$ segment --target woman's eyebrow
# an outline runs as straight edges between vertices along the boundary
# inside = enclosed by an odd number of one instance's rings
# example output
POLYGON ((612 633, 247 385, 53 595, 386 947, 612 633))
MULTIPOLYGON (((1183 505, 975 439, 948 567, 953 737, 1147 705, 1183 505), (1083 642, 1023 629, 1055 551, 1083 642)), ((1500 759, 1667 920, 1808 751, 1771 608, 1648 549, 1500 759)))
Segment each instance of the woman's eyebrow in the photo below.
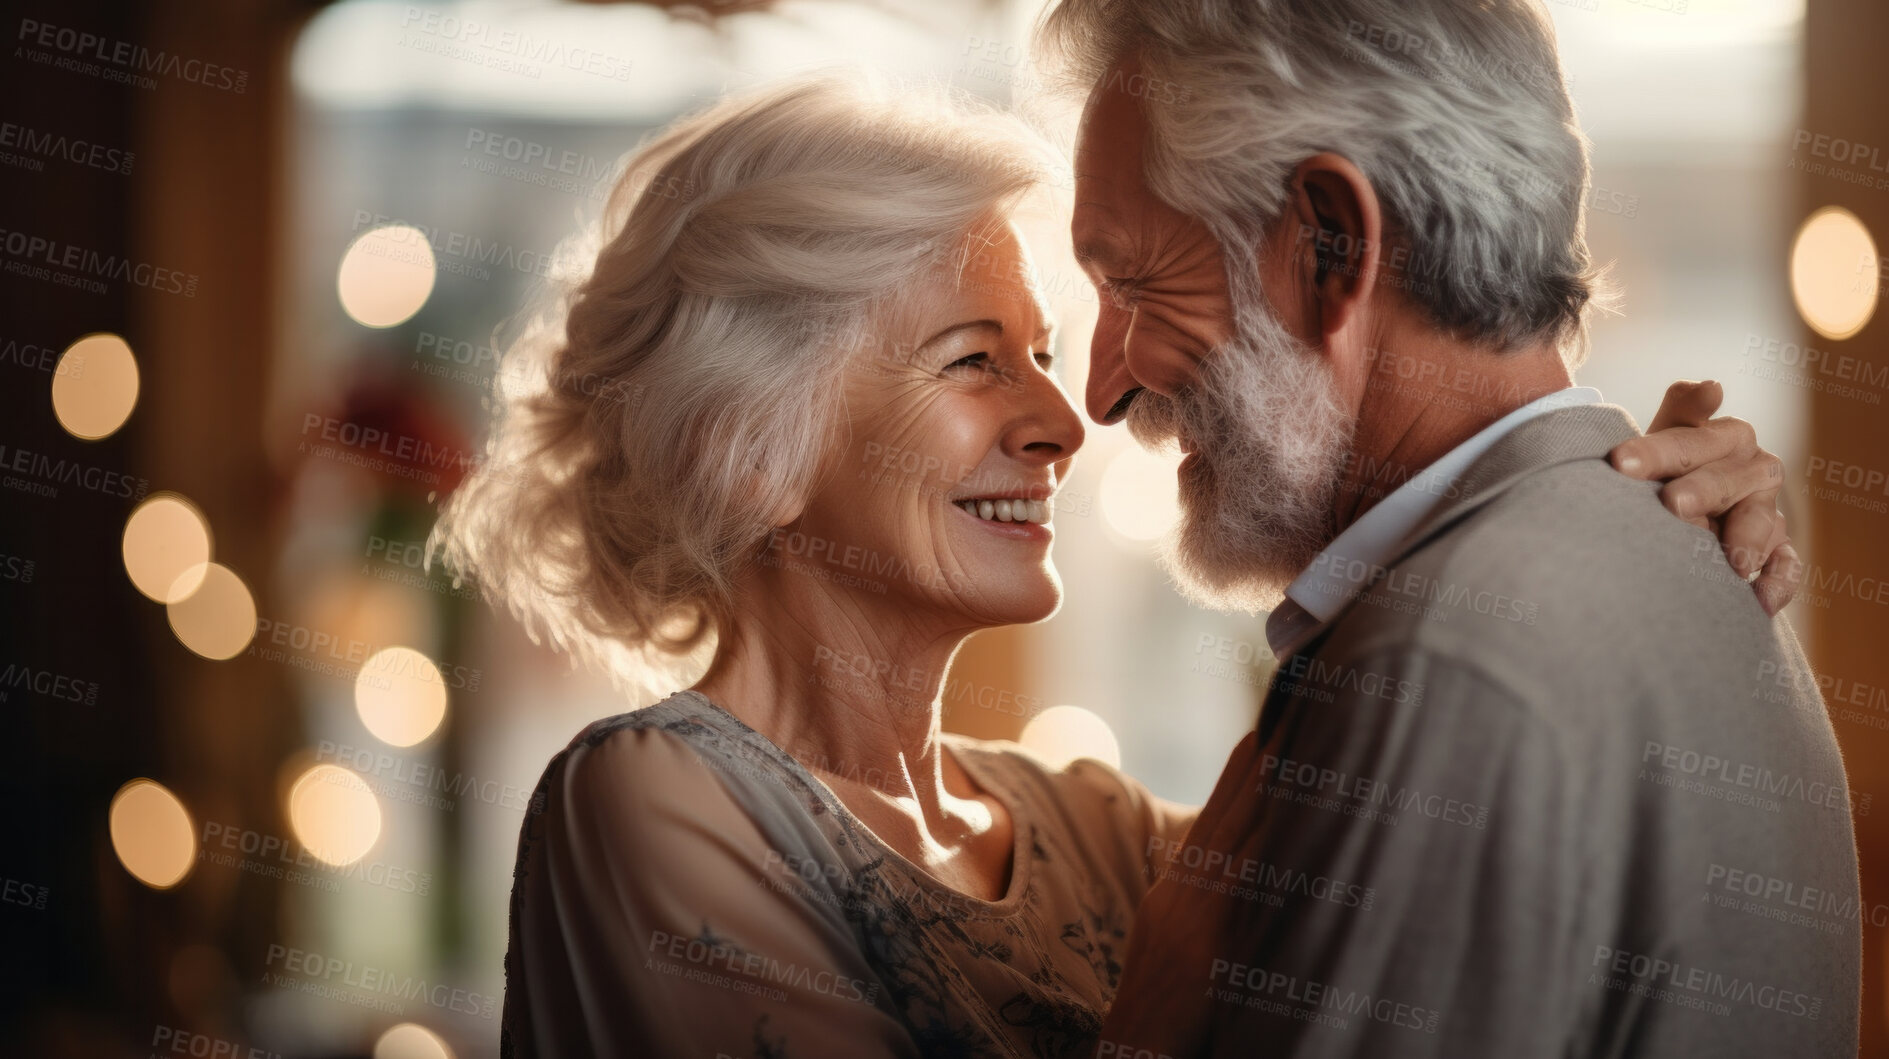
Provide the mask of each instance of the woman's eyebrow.
POLYGON ((922 342, 918 348, 924 349, 945 338, 962 331, 980 328, 990 328, 1001 334, 1003 330, 1002 323, 993 319, 980 319, 960 323, 949 326, 922 342))

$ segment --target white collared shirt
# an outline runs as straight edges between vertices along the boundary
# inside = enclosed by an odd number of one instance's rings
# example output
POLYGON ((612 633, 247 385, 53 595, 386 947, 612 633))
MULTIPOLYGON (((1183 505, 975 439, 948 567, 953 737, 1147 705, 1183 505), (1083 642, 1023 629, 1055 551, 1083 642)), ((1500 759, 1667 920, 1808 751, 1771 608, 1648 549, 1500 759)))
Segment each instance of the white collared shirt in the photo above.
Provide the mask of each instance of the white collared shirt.
POLYGON ((1348 526, 1286 589, 1286 597, 1268 618, 1265 634, 1278 660, 1285 661, 1370 583, 1373 571, 1391 558, 1396 548, 1444 498, 1451 494, 1462 474, 1495 443, 1522 424, 1547 412, 1604 401, 1599 391, 1590 387, 1570 387, 1544 396, 1513 411, 1471 437, 1416 474, 1348 526))

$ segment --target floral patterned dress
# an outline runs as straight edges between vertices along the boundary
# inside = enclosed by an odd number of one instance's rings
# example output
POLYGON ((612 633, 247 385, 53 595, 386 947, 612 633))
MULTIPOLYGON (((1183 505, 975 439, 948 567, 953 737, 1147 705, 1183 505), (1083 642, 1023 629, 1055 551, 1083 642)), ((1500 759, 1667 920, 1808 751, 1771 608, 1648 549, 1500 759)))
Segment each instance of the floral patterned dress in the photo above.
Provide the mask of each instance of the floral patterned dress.
POLYGON ((503 1057, 678 1056, 807 1059, 830 1056, 1089 1056, 1116 987, 1133 911, 1152 878, 1153 852, 1179 838, 1192 817, 1113 768, 1085 759, 1058 771, 1013 745, 946 735, 949 749, 978 785, 1010 810, 1014 841, 1007 893, 992 902, 951 890, 883 844, 810 772, 760 734, 697 692, 681 692, 654 706, 593 723, 548 764, 521 832, 512 893, 501 1050, 503 1057))

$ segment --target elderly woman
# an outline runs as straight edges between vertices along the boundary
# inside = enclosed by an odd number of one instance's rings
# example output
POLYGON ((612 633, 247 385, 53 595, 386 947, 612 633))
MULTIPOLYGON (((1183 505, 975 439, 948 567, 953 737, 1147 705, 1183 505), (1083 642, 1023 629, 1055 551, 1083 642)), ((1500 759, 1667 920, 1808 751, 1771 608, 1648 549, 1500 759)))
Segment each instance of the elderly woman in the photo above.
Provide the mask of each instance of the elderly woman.
POLYGON ((1051 557, 1054 501, 1085 431, 1056 374, 1050 330, 1010 213, 1045 174, 1039 143, 1012 120, 818 80, 730 101, 675 126, 642 150, 609 199, 592 268, 519 342, 504 378, 531 384, 500 402, 490 460, 451 501, 437 538, 447 556, 542 635, 613 670, 694 656, 711 664, 692 688, 586 728, 548 766, 520 838, 512 901, 502 1052, 509 1056, 1076 1056, 1092 1051, 1157 839, 1178 838, 1194 816, 1094 760, 1055 770, 1014 746, 941 733, 939 695, 955 651, 976 630, 1049 618, 1063 594, 1051 557))

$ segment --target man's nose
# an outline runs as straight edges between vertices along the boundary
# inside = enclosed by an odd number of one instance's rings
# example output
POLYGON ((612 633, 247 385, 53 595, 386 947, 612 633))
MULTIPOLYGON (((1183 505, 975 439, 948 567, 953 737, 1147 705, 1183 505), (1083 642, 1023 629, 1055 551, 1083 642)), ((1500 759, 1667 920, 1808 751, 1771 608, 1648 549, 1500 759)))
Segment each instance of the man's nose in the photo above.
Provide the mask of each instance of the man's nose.
POLYGON ((1106 425, 1119 419, 1126 409, 1117 407, 1126 393, 1139 385, 1130 374, 1125 357, 1125 347, 1132 321, 1132 314, 1105 304, 1099 316, 1092 339, 1085 403, 1089 417, 1098 424, 1106 425))

